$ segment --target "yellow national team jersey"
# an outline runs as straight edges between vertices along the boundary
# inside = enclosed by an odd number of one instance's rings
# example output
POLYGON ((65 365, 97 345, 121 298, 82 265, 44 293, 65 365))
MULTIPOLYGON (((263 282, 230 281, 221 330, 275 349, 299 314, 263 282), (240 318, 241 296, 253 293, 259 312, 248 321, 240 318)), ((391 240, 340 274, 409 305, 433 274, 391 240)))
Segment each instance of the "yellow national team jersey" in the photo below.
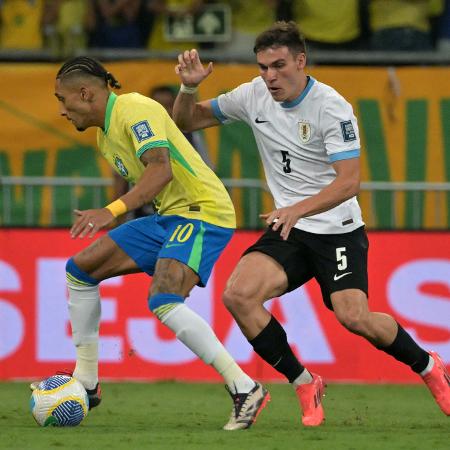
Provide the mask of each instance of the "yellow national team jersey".
POLYGON ((3 0, 0 4, 0 47, 7 49, 38 49, 42 47, 41 22, 44 6, 44 0, 3 0))
POLYGON ((97 140, 100 151, 115 170, 129 182, 137 183, 145 168, 139 157, 144 153, 156 147, 167 147, 170 152, 170 158, 173 175, 172 181, 160 192, 155 201, 159 215, 174 215, 201 220, 227 228, 235 228, 236 224, 234 208, 226 189, 216 175, 203 161, 171 119, 164 107, 155 101, 137 93, 124 94, 119 96, 111 92, 107 105, 104 129, 98 128, 97 140))

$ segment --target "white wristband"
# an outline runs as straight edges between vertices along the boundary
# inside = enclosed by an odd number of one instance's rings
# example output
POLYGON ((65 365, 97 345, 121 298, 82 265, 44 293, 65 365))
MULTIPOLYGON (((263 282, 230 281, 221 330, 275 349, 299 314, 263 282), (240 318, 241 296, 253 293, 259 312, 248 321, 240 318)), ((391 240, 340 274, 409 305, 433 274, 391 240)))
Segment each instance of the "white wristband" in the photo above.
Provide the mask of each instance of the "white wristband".
POLYGON ((198 90, 198 86, 193 87, 187 86, 183 84, 181 84, 180 88, 180 92, 182 93, 189 94, 191 95, 196 93, 198 90))

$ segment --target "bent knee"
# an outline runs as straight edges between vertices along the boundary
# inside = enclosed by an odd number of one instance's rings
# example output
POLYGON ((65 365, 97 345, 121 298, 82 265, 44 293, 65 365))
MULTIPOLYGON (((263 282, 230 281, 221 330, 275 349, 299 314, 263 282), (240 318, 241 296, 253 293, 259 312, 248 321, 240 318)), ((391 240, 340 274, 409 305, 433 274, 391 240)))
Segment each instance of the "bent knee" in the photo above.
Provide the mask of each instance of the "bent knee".
POLYGON ((336 317, 341 324, 348 330, 356 334, 365 334, 367 330, 368 326, 367 314, 363 311, 355 309, 355 310, 336 312, 336 317))
POLYGON ((88 286, 97 286, 100 281, 94 278, 87 272, 82 269, 74 260, 74 258, 70 258, 66 263, 66 280, 68 285, 85 287, 88 286))
POLYGON ((257 292, 252 289, 247 289, 243 287, 235 286, 227 286, 223 294, 223 302, 226 308, 230 311, 241 311, 250 308, 252 304, 256 302, 258 303, 260 302, 257 296, 257 292))

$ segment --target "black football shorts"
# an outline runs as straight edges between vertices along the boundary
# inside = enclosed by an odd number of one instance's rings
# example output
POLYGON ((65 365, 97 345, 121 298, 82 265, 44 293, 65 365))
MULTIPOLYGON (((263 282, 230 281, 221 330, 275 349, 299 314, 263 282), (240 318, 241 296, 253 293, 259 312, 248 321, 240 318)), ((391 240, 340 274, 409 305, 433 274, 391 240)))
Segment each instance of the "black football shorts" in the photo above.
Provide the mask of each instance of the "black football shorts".
POLYGON ((283 267, 288 279, 288 288, 286 292, 292 291, 305 283, 312 278, 316 279, 321 288, 324 303, 328 308, 332 309, 330 297, 331 293, 346 289, 360 289, 368 295, 368 278, 367 271, 368 241, 364 226, 351 232, 339 234, 316 234, 292 228, 286 241, 280 237, 280 230, 273 231, 270 226, 257 242, 245 251, 243 255, 256 251, 263 253, 273 258, 283 267))

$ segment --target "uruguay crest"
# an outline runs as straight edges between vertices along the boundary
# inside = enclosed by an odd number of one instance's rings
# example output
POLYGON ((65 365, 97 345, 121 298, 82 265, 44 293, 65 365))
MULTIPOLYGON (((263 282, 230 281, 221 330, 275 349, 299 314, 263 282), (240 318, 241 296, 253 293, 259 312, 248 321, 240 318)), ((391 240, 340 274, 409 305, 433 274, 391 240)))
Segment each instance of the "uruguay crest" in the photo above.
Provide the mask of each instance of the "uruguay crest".
POLYGON ((298 128, 300 140, 304 143, 308 142, 310 140, 311 136, 311 127, 310 123, 304 121, 300 121, 298 125, 300 127, 298 128))

